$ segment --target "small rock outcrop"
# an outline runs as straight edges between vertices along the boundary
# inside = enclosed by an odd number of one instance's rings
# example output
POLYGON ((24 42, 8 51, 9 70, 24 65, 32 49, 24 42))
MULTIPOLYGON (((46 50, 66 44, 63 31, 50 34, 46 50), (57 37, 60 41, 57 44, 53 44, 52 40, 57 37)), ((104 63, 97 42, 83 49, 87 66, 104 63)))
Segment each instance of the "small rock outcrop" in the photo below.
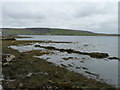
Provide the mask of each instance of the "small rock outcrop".
POLYGON ((15 40, 17 39, 13 38, 3 37, 2 40, 15 40))
POLYGON ((2 60, 3 66, 9 65, 12 60, 14 60, 15 56, 10 54, 3 54, 2 56, 2 60))
POLYGON ((120 58, 116 57, 109 57, 108 59, 112 60, 115 59, 120 61, 120 58))
POLYGON ((95 58, 100 58, 98 59, 107 58, 109 55, 106 53, 89 53, 90 57, 95 58))
POLYGON ((45 48, 46 49, 53 50, 57 50, 61 52, 74 53, 85 55, 88 55, 93 58, 97 58, 100 59, 109 57, 110 56, 106 53, 94 52, 88 53, 90 52, 84 52, 76 51, 72 49, 61 49, 50 46, 47 46, 35 45, 35 47, 45 48))

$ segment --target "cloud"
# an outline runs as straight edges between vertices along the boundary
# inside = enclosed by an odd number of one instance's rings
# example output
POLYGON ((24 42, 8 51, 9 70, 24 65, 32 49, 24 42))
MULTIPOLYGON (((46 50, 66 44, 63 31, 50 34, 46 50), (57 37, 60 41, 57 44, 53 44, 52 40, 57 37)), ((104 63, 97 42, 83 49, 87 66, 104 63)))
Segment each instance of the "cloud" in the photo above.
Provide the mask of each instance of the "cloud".
POLYGON ((117 19, 118 21, 117 14, 118 16, 117 9, 117 1, 116 3, 112 2, 76 2, 58 2, 48 2, 44 3, 40 2, 32 2, 34 3, 26 2, 4 2, 2 6, 2 14, 3 22, 2 27, 48 27, 61 28, 65 28, 81 30, 87 30, 95 32, 106 33, 116 33, 118 32, 117 25, 118 24, 117 19))

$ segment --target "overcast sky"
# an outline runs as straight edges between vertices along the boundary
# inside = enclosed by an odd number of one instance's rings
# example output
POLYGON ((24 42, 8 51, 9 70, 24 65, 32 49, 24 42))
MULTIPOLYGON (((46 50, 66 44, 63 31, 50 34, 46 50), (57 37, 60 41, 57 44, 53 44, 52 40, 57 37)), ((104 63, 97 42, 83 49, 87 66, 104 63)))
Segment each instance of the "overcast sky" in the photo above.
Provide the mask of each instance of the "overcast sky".
POLYGON ((118 33, 118 9, 117 2, 76 2, 53 2, 43 2, 45 3, 39 2, 16 2, 6 2, 2 3, 2 23, 1 27, 43 27, 62 28, 79 30, 86 30, 95 32, 106 33, 118 33))

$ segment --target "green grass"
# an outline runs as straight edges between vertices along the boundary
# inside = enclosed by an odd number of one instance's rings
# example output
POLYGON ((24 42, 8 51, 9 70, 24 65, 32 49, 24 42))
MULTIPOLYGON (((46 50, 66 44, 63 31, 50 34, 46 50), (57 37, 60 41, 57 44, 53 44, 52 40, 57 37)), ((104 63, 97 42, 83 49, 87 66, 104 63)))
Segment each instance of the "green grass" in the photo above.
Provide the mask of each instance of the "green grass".
POLYGON ((3 35, 96 35, 94 33, 85 31, 80 31, 74 30, 76 31, 72 30, 60 29, 48 29, 51 31, 47 33, 46 31, 46 33, 42 33, 39 31, 32 30, 26 29, 11 29, 9 30, 4 30, 2 31, 3 35))
POLYGON ((36 32, 32 31, 26 29, 22 30, 17 29, 19 30, 15 29, 10 29, 12 30, 4 30, 1 32, 5 35, 14 35, 12 34, 17 35, 23 34, 27 35, 36 34, 34 33, 36 32))
POLYGON ((50 29, 53 31, 49 34, 56 35, 95 35, 95 34, 91 32, 83 31, 71 30, 59 29, 50 29))

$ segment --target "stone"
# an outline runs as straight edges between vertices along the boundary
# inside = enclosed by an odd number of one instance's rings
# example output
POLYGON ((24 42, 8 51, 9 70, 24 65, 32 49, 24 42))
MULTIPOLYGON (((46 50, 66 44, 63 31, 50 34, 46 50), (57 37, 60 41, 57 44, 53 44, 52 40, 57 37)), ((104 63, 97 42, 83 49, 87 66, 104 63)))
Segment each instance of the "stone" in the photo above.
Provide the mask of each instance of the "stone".
POLYGON ((15 56, 10 54, 3 54, 2 56, 2 60, 3 66, 10 65, 10 63, 13 59, 14 61, 15 56))

